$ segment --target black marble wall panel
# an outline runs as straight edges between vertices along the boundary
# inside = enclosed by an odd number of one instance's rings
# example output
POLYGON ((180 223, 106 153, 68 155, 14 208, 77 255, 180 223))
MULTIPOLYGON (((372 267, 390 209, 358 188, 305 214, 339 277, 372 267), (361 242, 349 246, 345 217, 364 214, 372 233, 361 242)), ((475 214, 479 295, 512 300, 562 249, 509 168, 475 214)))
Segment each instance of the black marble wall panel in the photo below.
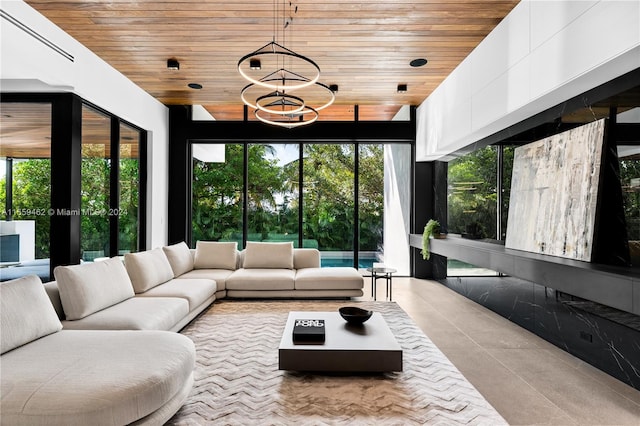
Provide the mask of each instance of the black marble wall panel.
POLYGON ((444 285, 512 321, 564 350, 635 388, 640 390, 640 316, 608 307, 563 293, 554 289, 512 277, 450 277, 439 281, 444 285))
POLYGON ((515 323, 529 330, 534 328, 533 288, 530 283, 520 280, 514 280, 497 277, 450 277, 440 282, 460 294, 488 308, 515 323))
MULTIPOLYGON (((434 219, 439 221, 443 230, 447 230, 447 182, 448 166, 446 162, 433 161, 435 162, 420 162, 415 164, 414 171, 413 218, 412 233, 422 233, 429 219, 434 219)), ((430 260, 424 260, 419 250, 412 250, 412 276, 420 278, 431 278, 438 279, 446 277, 446 258, 432 254, 430 260)), ((414 247, 421 248, 421 239, 414 247)))

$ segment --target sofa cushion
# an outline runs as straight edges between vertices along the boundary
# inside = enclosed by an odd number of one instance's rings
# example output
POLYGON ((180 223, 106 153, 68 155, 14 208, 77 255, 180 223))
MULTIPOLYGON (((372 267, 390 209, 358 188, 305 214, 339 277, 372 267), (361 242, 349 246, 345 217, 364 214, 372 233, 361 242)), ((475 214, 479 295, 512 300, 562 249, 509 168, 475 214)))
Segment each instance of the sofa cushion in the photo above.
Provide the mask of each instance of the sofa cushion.
POLYGON ((177 277, 194 269, 194 260, 189 248, 184 241, 173 245, 163 247, 163 250, 172 268, 174 277, 177 277))
POLYGON ((64 266, 55 267, 54 274, 58 285, 60 296, 66 319, 71 320, 76 320, 123 301, 134 296, 132 284, 121 260, 116 257, 99 262, 85 263, 80 265, 64 266))
POLYGON ((248 242, 244 253, 243 268, 249 269, 258 268, 287 269, 293 269, 293 242, 276 243, 254 242, 248 242))
MULTIPOLYGON (((2 424, 21 425, 117 425, 131 424, 140 419, 161 410, 177 396, 184 392, 184 387, 192 385, 193 373, 195 366, 195 350, 193 342, 185 336, 176 333, 153 331, 70 331, 62 330, 2 356, 1 408, 2 424)), ((163 424, 162 420, 149 424, 163 424)))
POLYGON ((235 270, 237 266, 237 242, 224 242, 202 241, 197 241, 196 246, 195 258, 194 265, 195 269, 216 269, 235 270))
POLYGON ((331 267, 327 268, 305 268, 296 271, 295 286, 295 290, 339 290, 362 289, 364 285, 364 279, 360 273, 354 268, 348 267, 331 267))
POLYGON ((62 326, 48 297, 39 277, 35 275, 31 275, 21 278, 0 283, 0 349, 2 354, 39 338, 61 330, 62 326))
POLYGON ((226 286, 228 290, 294 290, 294 285, 295 271, 288 269, 240 269, 236 271, 227 279, 226 286))
POLYGON ((97 312, 80 320, 62 322, 64 329, 73 330, 161 330, 166 331, 171 330, 185 317, 189 314, 189 302, 183 298, 153 297, 141 297, 137 296, 97 312))
POLYGON ((216 282, 208 279, 182 279, 178 278, 169 281, 161 285, 155 287, 139 295, 139 297, 171 297, 182 298, 188 301, 190 312, 212 298, 215 300, 216 289, 216 282))
POLYGON ((293 255, 294 259, 294 269, 313 268, 317 268, 321 267, 320 254, 319 250, 310 248, 304 248, 302 249, 294 249, 293 255))
POLYGON ((135 253, 128 253, 124 255, 124 260, 126 268, 136 293, 141 293, 160 284, 168 281, 174 277, 174 273, 165 253, 161 248, 157 248, 151 250, 135 253))
POLYGON ((220 269, 195 269, 181 276, 180 275, 180 279, 205 279, 214 280, 216 284, 217 291, 226 290, 226 281, 234 272, 230 270, 220 269))

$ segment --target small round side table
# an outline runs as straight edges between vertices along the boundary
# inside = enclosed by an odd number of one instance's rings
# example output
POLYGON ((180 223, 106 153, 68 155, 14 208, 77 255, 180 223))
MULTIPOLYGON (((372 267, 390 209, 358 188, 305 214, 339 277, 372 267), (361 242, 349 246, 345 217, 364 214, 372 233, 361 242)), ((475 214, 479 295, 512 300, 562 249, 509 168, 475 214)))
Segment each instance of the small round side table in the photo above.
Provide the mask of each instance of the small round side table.
POLYGON ((371 273, 371 278, 372 296, 375 302, 376 298, 376 284, 378 279, 385 279, 386 283, 386 296, 391 302, 392 298, 392 274, 398 271, 394 268, 384 267, 370 267, 365 270, 371 273))

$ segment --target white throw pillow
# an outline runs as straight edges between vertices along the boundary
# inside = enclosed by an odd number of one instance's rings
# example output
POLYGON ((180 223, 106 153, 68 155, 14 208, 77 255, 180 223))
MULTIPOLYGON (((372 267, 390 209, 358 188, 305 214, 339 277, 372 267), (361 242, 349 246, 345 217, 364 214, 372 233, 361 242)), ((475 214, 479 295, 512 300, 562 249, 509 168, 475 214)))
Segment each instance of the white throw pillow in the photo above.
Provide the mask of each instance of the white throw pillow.
POLYGON ((124 259, 125 266, 131 280, 135 293, 142 293, 156 286, 166 282, 174 278, 174 274, 168 259, 164 252, 160 247, 155 249, 136 253, 129 253, 125 254, 124 259))
POLYGON ((243 267, 248 269, 251 268, 266 268, 293 269, 293 242, 276 243, 260 242, 247 242, 244 258, 243 267))
POLYGON ((32 275, 13 280, 0 283, 0 349, 2 354, 39 338, 57 332, 63 328, 39 277, 32 275))
POLYGON ((194 265, 194 269, 215 269, 236 270, 237 264, 237 242, 223 242, 197 241, 196 246, 194 265))
POLYGON ((194 259, 187 244, 184 241, 173 245, 163 247, 163 250, 170 264, 175 278, 186 273, 194 269, 194 259))
POLYGON ((114 257, 104 261, 68 266, 59 266, 54 269, 54 273, 59 289, 60 297, 65 314, 67 320, 77 320, 133 297, 134 293, 131 281, 124 266, 119 258, 114 257))

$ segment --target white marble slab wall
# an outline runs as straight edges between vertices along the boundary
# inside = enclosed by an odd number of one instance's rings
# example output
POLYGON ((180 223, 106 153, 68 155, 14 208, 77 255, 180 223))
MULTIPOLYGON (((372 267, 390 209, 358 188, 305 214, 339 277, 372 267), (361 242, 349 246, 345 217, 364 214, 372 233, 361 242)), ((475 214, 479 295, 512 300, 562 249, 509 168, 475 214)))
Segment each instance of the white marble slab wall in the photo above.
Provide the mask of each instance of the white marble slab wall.
POLYGON ((515 149, 507 230, 505 246, 509 248, 591 262, 603 147, 605 120, 599 120, 515 149))

